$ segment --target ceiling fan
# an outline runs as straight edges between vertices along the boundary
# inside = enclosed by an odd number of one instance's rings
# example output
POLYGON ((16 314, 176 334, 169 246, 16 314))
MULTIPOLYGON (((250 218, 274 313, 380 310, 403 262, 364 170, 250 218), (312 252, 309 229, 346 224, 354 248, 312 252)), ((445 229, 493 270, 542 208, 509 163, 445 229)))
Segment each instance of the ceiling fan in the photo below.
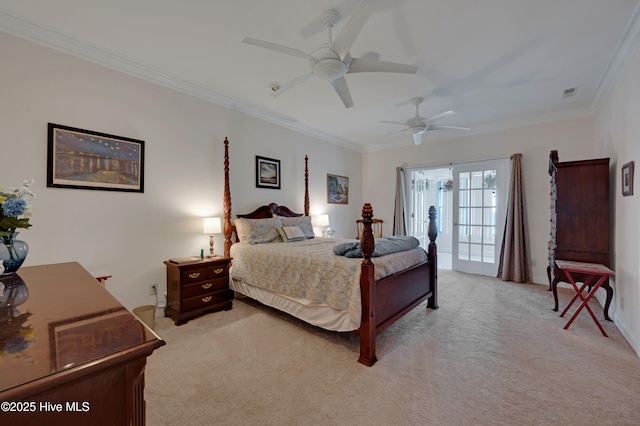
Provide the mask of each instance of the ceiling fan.
POLYGON ((327 10, 323 15, 328 33, 328 42, 321 45, 310 53, 305 52, 278 44, 252 38, 244 38, 241 42, 309 60, 311 72, 300 76, 283 85, 272 84, 272 96, 277 96, 314 76, 329 81, 347 109, 354 106, 345 76, 350 73, 365 72, 416 73, 418 66, 380 61, 378 53, 372 52, 368 53, 359 58, 352 58, 349 51, 373 11, 375 4, 375 0, 368 0, 360 3, 349 20, 334 40, 332 38, 332 30, 334 26, 340 19, 340 13, 334 9, 327 10))
POLYGON ((385 121, 379 121, 383 123, 400 124, 405 126, 404 128, 394 133, 403 132, 407 132, 412 133, 415 145, 420 145, 422 142, 422 134, 428 131, 447 130, 452 130, 469 131, 469 128, 434 124, 438 121, 447 117, 454 115, 455 111, 447 111, 428 118, 422 117, 419 114, 419 105, 424 100, 421 97, 411 98, 410 102, 415 105, 416 111, 416 115, 405 122, 385 121))

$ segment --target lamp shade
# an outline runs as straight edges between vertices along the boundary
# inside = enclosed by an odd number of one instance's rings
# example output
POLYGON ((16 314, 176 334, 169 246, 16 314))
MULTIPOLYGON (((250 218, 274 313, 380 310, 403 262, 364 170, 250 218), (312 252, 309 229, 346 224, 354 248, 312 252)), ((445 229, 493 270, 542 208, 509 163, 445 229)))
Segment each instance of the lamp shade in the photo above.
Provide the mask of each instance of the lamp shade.
POLYGON ((314 222, 316 226, 329 226, 329 218, 327 214, 324 214, 320 215, 316 215, 314 218, 314 222))
POLYGON ((203 234, 211 235, 218 234, 222 232, 221 223, 221 219, 218 217, 213 217, 209 218, 203 218, 203 234))

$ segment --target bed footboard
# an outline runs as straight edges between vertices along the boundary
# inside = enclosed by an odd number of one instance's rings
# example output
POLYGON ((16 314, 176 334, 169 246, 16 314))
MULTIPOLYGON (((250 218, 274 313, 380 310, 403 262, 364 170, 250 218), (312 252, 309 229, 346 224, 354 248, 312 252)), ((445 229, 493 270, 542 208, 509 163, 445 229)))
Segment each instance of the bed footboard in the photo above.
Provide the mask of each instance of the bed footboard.
POLYGON ((362 211, 363 223, 363 232, 361 240, 361 249, 364 257, 361 268, 361 278, 360 282, 362 305, 362 317, 359 331, 360 343, 360 354, 358 362, 371 367, 377 360, 375 349, 376 343, 376 335, 383 331, 404 315, 427 299, 427 308, 437 309, 437 247, 435 243, 437 233, 435 209, 432 205, 429 210, 429 224, 428 233, 430 241, 427 252, 427 261, 385 278, 378 281, 374 280, 374 265, 371 259, 375 244, 371 227, 373 212, 370 204, 365 204, 362 211))

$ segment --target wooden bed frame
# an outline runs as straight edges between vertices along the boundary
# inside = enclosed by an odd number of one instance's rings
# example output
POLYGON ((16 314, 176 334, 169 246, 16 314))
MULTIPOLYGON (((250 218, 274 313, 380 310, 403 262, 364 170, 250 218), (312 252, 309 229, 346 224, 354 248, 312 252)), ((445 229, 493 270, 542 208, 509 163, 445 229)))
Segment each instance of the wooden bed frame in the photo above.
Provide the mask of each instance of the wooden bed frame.
MULTIPOLYGON (((362 306, 362 316, 360 328, 356 331, 360 340, 360 353, 358 362, 370 367, 377 361, 376 352, 376 336, 418 305, 426 300, 428 309, 437 309, 437 247, 435 242, 437 234, 435 207, 431 206, 429 210, 428 236, 430 241, 427 252, 427 260, 400 272, 376 281, 374 277, 374 264, 371 259, 375 244, 372 229, 373 210, 371 204, 365 203, 362 210, 363 230, 361 241, 361 249, 363 253, 360 282, 362 306)), ((236 231, 231 221, 231 202, 229 180, 229 153, 228 148, 229 140, 224 138, 224 233, 225 241, 224 248, 225 256, 229 256, 232 243, 232 234, 236 231)), ((286 207, 272 203, 267 206, 261 206, 252 213, 236 216, 250 218, 268 218, 274 215, 293 217, 303 215, 294 212, 286 207)), ((305 182, 304 215, 309 216, 308 169, 308 157, 305 155, 305 182)))

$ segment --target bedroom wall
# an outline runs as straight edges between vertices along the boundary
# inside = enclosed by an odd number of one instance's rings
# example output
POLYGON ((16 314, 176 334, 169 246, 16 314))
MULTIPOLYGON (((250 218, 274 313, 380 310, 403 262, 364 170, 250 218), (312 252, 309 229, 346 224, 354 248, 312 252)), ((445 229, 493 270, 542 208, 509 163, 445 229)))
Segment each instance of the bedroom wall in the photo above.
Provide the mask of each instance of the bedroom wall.
POLYGON ((517 153, 523 153, 523 166, 531 243, 533 278, 536 283, 548 284, 546 269, 548 259, 549 221, 550 215, 548 161, 550 151, 554 149, 558 150, 560 161, 567 161, 597 158, 600 154, 595 148, 595 127, 593 117, 583 117, 545 123, 525 127, 463 137, 448 140, 430 141, 428 134, 421 146, 408 145, 397 149, 365 153, 364 172, 364 202, 372 202, 375 216, 383 219, 387 223, 392 224, 395 193, 395 168, 399 166, 426 166, 504 157, 517 153))
MULTIPOLYGON (((90 271, 105 271, 114 276, 106 282, 106 288, 128 308, 155 302, 148 292, 149 283, 158 283, 161 295, 166 287, 164 259, 199 254, 201 249, 208 250, 209 237, 201 234, 201 217, 223 215, 223 139, 230 139, 232 212, 247 212, 262 204, 274 201, 299 211, 303 210, 304 155, 309 155, 311 214, 328 213, 338 236, 355 232, 354 221, 362 207, 362 153, 330 144, 207 102, 0 32, 0 50, 2 54, 2 72, 0 76, 0 116, 2 121, 0 183, 3 188, 20 186, 24 179, 35 179, 32 228, 21 231, 20 237, 28 242, 30 250, 25 266, 62 262, 77 261, 90 271), (145 140, 145 193, 131 193, 46 187, 47 122, 137 139, 145 140), (282 167, 282 190, 255 188, 255 155, 279 159, 282 167), (350 177, 350 201, 348 205, 327 205, 326 200, 326 173, 332 173, 350 177)), ((215 237, 216 253, 223 250, 222 234, 215 237)))
POLYGON ((640 354, 640 261, 640 225, 637 220, 640 215, 640 188, 636 169, 634 195, 623 197, 621 193, 621 166, 633 160, 636 168, 640 165, 640 97, 640 51, 636 51, 598 112, 597 117, 597 148, 601 155, 611 158, 612 205, 614 222, 612 247, 613 251, 613 269, 616 274, 613 280, 615 291, 614 296, 615 314, 614 321, 637 353, 640 354))

